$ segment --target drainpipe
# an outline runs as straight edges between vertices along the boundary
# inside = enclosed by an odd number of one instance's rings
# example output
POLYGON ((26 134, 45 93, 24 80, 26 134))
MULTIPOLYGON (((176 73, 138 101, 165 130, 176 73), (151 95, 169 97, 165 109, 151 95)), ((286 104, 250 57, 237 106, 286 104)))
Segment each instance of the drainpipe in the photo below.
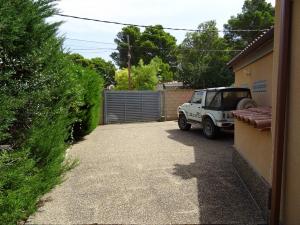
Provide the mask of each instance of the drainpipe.
POLYGON ((279 225, 280 219, 281 198, 282 186, 283 162, 284 154, 286 146, 286 125, 287 123, 288 91, 290 71, 289 72, 290 64, 290 39, 291 17, 291 0, 280 0, 280 29, 279 52, 278 77, 277 89, 276 108, 275 126, 274 137, 274 143, 273 147, 274 149, 273 166, 272 187, 271 202, 271 206, 270 225, 279 225))

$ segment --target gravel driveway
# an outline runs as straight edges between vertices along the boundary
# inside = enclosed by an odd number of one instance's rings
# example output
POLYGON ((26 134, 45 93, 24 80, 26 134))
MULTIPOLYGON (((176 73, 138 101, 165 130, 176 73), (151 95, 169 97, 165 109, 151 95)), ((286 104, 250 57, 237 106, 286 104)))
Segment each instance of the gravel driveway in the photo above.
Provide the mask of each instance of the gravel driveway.
POLYGON ((99 127, 82 141, 74 145, 68 154, 80 160, 80 165, 68 173, 64 182, 44 197, 45 203, 36 214, 29 218, 27 224, 144 224, 260 224, 264 222, 261 217, 261 213, 233 169, 231 162, 231 156, 233 140, 232 135, 225 135, 217 140, 208 140, 203 137, 201 130, 196 129, 186 132, 178 130, 176 122, 155 122, 134 124, 108 125, 99 127))

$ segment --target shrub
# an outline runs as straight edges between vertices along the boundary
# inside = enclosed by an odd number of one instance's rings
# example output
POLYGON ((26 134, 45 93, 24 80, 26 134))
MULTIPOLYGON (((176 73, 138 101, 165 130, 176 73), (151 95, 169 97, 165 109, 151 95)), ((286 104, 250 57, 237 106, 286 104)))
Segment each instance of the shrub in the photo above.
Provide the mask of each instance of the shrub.
MULTIPOLYGON (((122 69, 118 71, 116 71, 115 76, 115 80, 117 84, 115 88, 115 90, 128 90, 129 88, 128 73, 128 69, 124 68, 125 69, 122 69)), ((133 85, 132 83, 131 85, 133 85)))
POLYGON ((157 76, 160 82, 167 82, 172 81, 174 76, 172 70, 171 72, 171 68, 169 64, 163 62, 160 58, 156 56, 150 61, 150 65, 156 67, 157 72, 157 76))
MULTIPOLYGON (((162 66, 155 62, 153 62, 147 65, 144 65, 143 60, 140 60, 138 66, 134 66, 132 67, 132 71, 131 78, 132 76, 131 88, 137 90, 154 90, 159 81, 158 74, 160 70, 160 66, 162 66)), ((128 73, 127 69, 123 69, 116 72, 116 74, 115 79, 117 84, 115 89, 118 90, 128 90, 128 73)))
POLYGON ((2 152, 0 159, 0 209, 1 214, 0 219, 0 224, 15 224, 18 220, 26 217, 28 213, 32 213, 35 209, 37 199, 40 194, 41 186, 40 188, 41 183, 38 181, 40 180, 39 173, 40 172, 36 165, 35 161, 29 157, 30 152, 26 149, 16 152, 2 152))
POLYGON ((102 101, 103 79, 93 70, 86 68, 84 68, 78 65, 73 65, 73 70, 72 74, 80 85, 81 90, 81 103, 78 111, 76 114, 76 121, 74 125, 74 137, 78 139, 80 137, 89 133, 96 128, 100 121, 101 114, 100 113, 102 105, 101 106, 102 101))
POLYGON ((59 23, 47 23, 46 19, 56 12, 53 0, 18 0, 12 1, 0 0, 0 99, 0 145, 9 144, 14 149, 8 152, 0 150, 0 224, 15 224, 19 220, 25 218, 36 209, 36 204, 40 196, 49 190, 61 180, 61 174, 74 164, 64 163, 65 150, 72 135, 72 128, 79 120, 83 128, 82 134, 88 133, 97 125, 99 117, 100 91, 102 87, 101 78, 88 69, 78 73, 74 71, 74 66, 66 57, 62 50, 62 40, 56 37, 59 23))
POLYGON ((138 66, 134 66, 132 69, 133 79, 132 78, 134 85, 135 89, 140 90, 153 90, 155 89, 158 82, 157 71, 158 73, 157 67, 151 64, 145 65, 144 66, 143 60, 140 60, 138 66))

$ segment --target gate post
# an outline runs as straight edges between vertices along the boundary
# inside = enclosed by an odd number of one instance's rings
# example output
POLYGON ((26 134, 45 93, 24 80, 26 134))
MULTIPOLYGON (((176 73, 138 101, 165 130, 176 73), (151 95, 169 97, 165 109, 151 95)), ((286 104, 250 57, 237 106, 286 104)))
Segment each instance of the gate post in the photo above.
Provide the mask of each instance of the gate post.
POLYGON ((103 124, 106 125, 107 123, 107 90, 104 90, 103 95, 104 99, 103 103, 104 107, 103 114, 103 124))
POLYGON ((160 110, 161 112, 161 116, 160 121, 166 121, 165 104, 165 91, 163 90, 158 92, 161 94, 160 95, 160 104, 161 110, 160 110))

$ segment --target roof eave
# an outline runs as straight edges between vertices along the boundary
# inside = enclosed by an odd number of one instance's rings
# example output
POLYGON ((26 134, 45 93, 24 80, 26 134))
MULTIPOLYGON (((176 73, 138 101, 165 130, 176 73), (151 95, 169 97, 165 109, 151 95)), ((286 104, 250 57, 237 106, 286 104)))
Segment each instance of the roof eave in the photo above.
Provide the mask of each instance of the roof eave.
POLYGON ((247 56, 254 51, 262 46, 267 42, 273 39, 274 37, 274 27, 271 27, 270 29, 260 36, 253 41, 244 49, 237 55, 227 63, 227 65, 230 69, 242 59, 247 56))

